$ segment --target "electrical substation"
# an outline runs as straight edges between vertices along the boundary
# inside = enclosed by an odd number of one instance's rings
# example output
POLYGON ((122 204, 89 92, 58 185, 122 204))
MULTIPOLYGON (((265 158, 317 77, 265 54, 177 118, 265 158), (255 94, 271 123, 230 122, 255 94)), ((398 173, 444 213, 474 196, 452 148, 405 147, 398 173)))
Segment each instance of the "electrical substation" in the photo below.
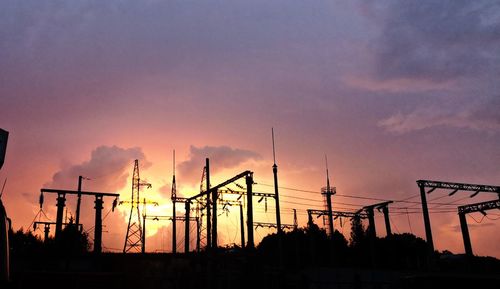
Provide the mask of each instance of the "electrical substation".
MULTIPOLYGON (((435 268, 436 260, 430 218, 432 214, 457 213, 466 257, 474 258, 467 216, 476 213, 486 216, 494 209, 500 209, 500 187, 496 186, 424 180, 417 181, 419 191, 416 195, 398 200, 343 194, 332 184, 326 157, 326 185, 317 191, 279 186, 274 140, 274 131, 272 131, 273 151, 273 185, 255 181, 260 178, 250 169, 237 172, 229 178, 213 185, 211 159, 207 157, 204 164, 200 164, 202 174, 199 191, 188 194, 179 195, 176 175, 175 150, 173 154, 172 178, 170 199, 172 208, 159 214, 160 202, 151 198, 148 192, 153 185, 140 176, 139 159, 133 162, 130 199, 115 193, 82 190, 82 181, 91 179, 79 175, 77 190, 45 188, 40 189, 39 205, 40 209, 32 223, 31 230, 42 232, 45 245, 53 242, 60 251, 68 247, 60 246, 63 230, 71 228, 80 233, 93 231, 91 256, 98 259, 79 259, 77 266, 97 266, 106 272, 127 272, 123 277, 124 282, 106 286, 114 288, 145 286, 152 289, 164 276, 178 288, 232 288, 234 284, 255 287, 261 282, 267 282, 270 287, 284 288, 286 284, 299 284, 294 275, 286 272, 293 269, 308 266, 312 268, 321 264, 335 268, 336 280, 355 280, 367 274, 350 269, 339 275, 341 266, 350 262, 345 256, 347 247, 342 247, 340 239, 344 234, 345 221, 351 221, 351 239, 355 233, 353 225, 357 224, 363 234, 357 237, 357 242, 367 242, 358 248, 359 258, 367 259, 366 268, 373 270, 384 265, 390 252, 381 247, 381 239, 394 244, 411 235, 399 229, 392 218, 407 219, 409 231, 413 234, 409 214, 421 214, 425 230, 425 241, 416 237, 412 242, 421 244, 415 250, 425 249, 410 262, 407 256, 405 267, 429 270, 435 268), (118 205, 128 221, 124 237, 123 248, 110 253, 103 244, 103 221, 118 205), (437 198, 427 201, 427 196, 437 190, 448 190, 448 194, 439 198, 450 197, 459 192, 472 192, 468 199, 482 193, 488 193, 493 199, 476 203, 436 202, 437 198), (161 254, 152 252, 152 246, 147 244, 147 227, 154 223, 158 227, 170 227, 169 236, 162 235, 171 250, 163 249, 161 254), (94 202, 94 226, 87 231, 80 216, 88 213, 80 210, 81 203, 88 197, 92 197, 94 202), (232 244, 219 236, 221 223, 232 213, 238 219, 229 223, 235 235, 232 244), (51 220, 44 209, 45 200, 55 194, 56 208, 56 220, 51 220), (75 218, 71 215, 68 220, 67 197, 71 195, 77 197, 75 218), (153 269, 151 283, 143 278, 134 279, 134 273, 153 269), (104 200, 110 198, 111 210, 103 217, 104 200), (376 220, 378 217, 385 226, 385 234, 376 229, 376 220), (272 270, 266 271, 260 267, 261 261, 269 265, 272 270), (192 270, 196 270, 197 278, 186 277, 192 270), (300 216, 307 220, 303 227, 299 224, 300 216), (346 199, 354 199, 360 203, 346 203, 346 199), (265 230, 269 235, 261 236, 258 230, 265 230), (282 215, 286 215, 288 222, 282 222, 282 215), (287 276, 291 282, 276 276, 287 276), (266 259, 258 252, 267 252, 266 259), (141 279, 142 285, 133 283, 141 279), (420 201, 411 200, 419 196, 420 201), (239 242, 234 241, 239 234, 239 242)), ((56 264, 54 268, 62 268, 56 264)), ((352 263, 348 266, 358 266, 352 263)))

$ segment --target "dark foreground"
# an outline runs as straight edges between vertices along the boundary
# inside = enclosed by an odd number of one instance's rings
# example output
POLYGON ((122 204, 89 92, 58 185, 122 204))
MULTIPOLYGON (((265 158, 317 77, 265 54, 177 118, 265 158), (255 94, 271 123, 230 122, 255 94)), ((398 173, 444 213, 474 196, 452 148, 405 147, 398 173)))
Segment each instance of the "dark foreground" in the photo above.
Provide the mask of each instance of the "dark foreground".
POLYGON ((209 254, 205 253, 195 254, 122 254, 106 253, 99 255, 88 254, 70 258, 66 257, 32 256, 13 261, 12 282, 5 287, 24 289, 29 288, 135 288, 139 289, 160 288, 294 288, 479 288, 500 288, 500 261, 492 258, 468 258, 461 256, 435 260, 431 270, 416 270, 378 269, 335 266, 323 267, 306 265, 281 269, 275 265, 264 265, 255 253, 241 252, 220 252, 209 254))

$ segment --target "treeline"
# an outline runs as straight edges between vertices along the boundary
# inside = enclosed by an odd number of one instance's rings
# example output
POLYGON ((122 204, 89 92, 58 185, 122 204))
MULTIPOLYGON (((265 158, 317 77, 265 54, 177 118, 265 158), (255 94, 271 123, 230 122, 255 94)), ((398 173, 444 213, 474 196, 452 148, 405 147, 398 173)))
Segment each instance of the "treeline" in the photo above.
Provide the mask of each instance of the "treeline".
POLYGON ((448 251, 430 253, 426 241, 410 233, 396 234, 381 238, 370 238, 367 231, 359 220, 353 219, 351 223, 351 235, 349 241, 337 230, 331 239, 324 230, 313 224, 305 228, 300 228, 293 231, 283 233, 281 239, 275 234, 267 235, 257 247, 257 254, 263 264, 279 265, 293 269, 300 269, 310 267, 345 267, 398 270, 421 271, 433 270, 448 271, 468 271, 472 270, 476 272, 500 272, 500 260, 492 257, 475 257, 469 258, 464 255, 455 255, 448 251))
POLYGON ((80 232, 75 225, 69 225, 62 229, 60 237, 57 241, 51 236, 47 240, 43 240, 39 237, 33 234, 33 232, 28 230, 24 231, 22 228, 17 231, 9 231, 9 241, 12 259, 16 257, 21 257, 42 255, 49 254, 51 255, 56 254, 75 255, 87 253, 92 245, 86 232, 80 232))

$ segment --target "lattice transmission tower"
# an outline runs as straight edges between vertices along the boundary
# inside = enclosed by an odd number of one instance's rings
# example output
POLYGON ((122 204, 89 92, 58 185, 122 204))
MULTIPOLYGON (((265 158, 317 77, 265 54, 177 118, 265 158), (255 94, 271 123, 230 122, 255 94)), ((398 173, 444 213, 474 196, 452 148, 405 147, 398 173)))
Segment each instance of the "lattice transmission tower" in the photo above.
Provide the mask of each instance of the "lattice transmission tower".
POLYGON ((126 253, 131 251, 136 252, 141 252, 143 245, 143 232, 141 224, 140 203, 140 188, 144 186, 147 188, 151 188, 153 186, 149 183, 145 182, 141 182, 139 172, 139 160, 135 160, 134 167, 132 182, 132 193, 130 202, 131 208, 125 241, 123 252, 126 253))

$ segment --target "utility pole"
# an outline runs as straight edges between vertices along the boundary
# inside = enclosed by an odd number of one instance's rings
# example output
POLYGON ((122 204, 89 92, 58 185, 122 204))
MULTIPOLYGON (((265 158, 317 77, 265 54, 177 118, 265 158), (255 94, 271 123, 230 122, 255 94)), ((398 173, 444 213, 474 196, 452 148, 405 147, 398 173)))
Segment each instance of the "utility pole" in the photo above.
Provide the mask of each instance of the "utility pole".
POLYGON ((94 232, 95 232, 94 243, 94 253, 101 253, 102 251, 102 218, 103 200, 103 196, 101 195, 96 195, 95 198, 95 206, 96 214, 94 232))
POLYGON ((177 241, 176 239, 177 235, 176 230, 176 201, 177 203, 176 194, 176 189, 175 168, 175 149, 173 152, 173 176, 171 192, 171 198, 173 206, 172 217, 173 215, 172 226, 172 253, 175 254, 176 252, 177 241))
POLYGON ((298 227, 297 213, 296 209, 293 209, 293 225, 295 231, 296 229, 297 231, 298 227))
POLYGON ((144 197, 143 202, 143 211, 142 215, 143 219, 142 229, 143 227, 142 238, 142 242, 141 253, 143 254, 145 253, 146 243, 146 200, 144 197))
POLYGON ((83 227, 79 226, 80 224, 80 215, 81 199, 82 193, 81 195, 82 187, 82 180, 90 180, 90 178, 84 177, 80 175, 78 178, 78 192, 77 199, 76 214, 75 223, 78 228, 83 229, 83 227))
POLYGON ((368 217, 369 225, 368 230, 368 234, 371 240, 374 240, 376 237, 376 232, 374 216, 374 211, 373 207, 367 207, 366 210, 368 217))
POLYGON ((391 236, 392 234, 390 223, 389 213, 388 206, 384 206, 382 209, 382 210, 384 217, 385 224, 386 230, 386 234, 387 236, 391 236))
POLYGON ((66 198, 64 193, 57 192, 57 196, 58 194, 57 201, 57 206, 56 219, 56 223, 55 238, 57 242, 60 238, 60 235, 62 231, 63 216, 66 198))
POLYGON ((200 253, 200 241, 201 243, 200 236, 200 219, 198 216, 195 218, 196 222, 196 228, 197 232, 196 239, 196 249, 197 253, 200 253))
MULTIPOLYGON (((190 201, 188 200, 186 200, 185 205, 185 252, 186 254, 189 253, 190 237, 189 230, 190 226, 189 222, 190 218, 190 201)), ((206 238, 209 239, 210 237, 206 238)))
POLYGON ((212 248, 211 237, 211 207, 212 206, 210 198, 210 175, 209 158, 206 158, 205 172, 206 186, 206 192, 207 190, 206 199, 207 219, 206 229, 207 233, 207 249, 211 249, 212 248))
POLYGON ((255 247, 254 243, 253 224, 253 192, 252 194, 253 186, 253 173, 249 173, 246 177, 247 193, 247 238, 248 236, 247 248, 253 249, 255 247))
MULTIPOLYGON (((422 210, 424 222, 426 236, 426 240, 429 247, 429 252, 434 252, 434 247, 431 228, 430 220, 427 203, 425 186, 422 184, 417 182, 420 190, 421 202, 422 206, 422 210)), ((435 189, 430 189, 429 193, 434 190, 435 189)))
MULTIPOLYGON (((272 127, 272 133, 273 155, 273 164, 272 169, 273 167, 274 186, 276 215, 276 223, 278 239, 278 259, 280 267, 283 265, 283 246, 282 233, 283 233, 282 229, 280 213, 280 207, 279 196, 278 183, 277 170, 275 148, 274 134, 274 130, 272 127)), ((267 197, 266 199, 266 212, 267 210, 267 197)))
MULTIPOLYGON (((212 198, 212 229, 212 243, 211 241, 212 248, 216 249, 217 247, 217 216, 217 212, 218 192, 216 188, 215 190, 211 190, 212 198)), ((208 166, 208 157, 207 159, 207 168, 208 166)), ((210 190, 209 193, 206 195, 210 195, 210 190)))
POLYGON ((78 191, 77 200, 76 215, 75 224, 78 226, 80 223, 80 211, 81 199, 82 181, 83 177, 80 175, 78 178, 78 191))
POLYGON ((244 221, 243 206, 241 202, 240 202, 239 206, 240 216, 240 229, 241 243, 241 247, 242 249, 245 248, 245 243, 244 226, 244 221))
POLYGON ((473 256, 473 254, 471 242, 467 223, 466 218, 466 214, 464 213, 459 212, 458 214, 462 233, 465 251, 466 255, 469 256, 473 256))
POLYGON ((274 188, 275 196, 276 216, 277 231, 278 235, 282 235, 281 219, 280 214, 280 204, 279 199, 278 182, 277 171, 278 171, 276 163, 275 147, 274 136, 274 130, 272 127, 272 133, 273 153, 273 166, 274 188))

